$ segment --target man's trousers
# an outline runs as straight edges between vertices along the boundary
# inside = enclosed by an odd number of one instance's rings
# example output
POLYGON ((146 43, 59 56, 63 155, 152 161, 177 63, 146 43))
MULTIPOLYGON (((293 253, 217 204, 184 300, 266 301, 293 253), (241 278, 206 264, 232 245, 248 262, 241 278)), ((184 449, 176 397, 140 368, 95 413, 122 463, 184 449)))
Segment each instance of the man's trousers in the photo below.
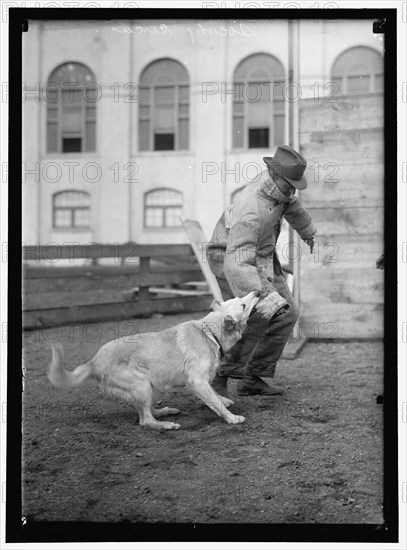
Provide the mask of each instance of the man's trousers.
MULTIPOLYGON (((268 321, 255 311, 249 318, 246 329, 240 341, 227 353, 218 370, 218 374, 241 379, 245 374, 266 377, 275 377, 276 364, 282 353, 286 343, 298 318, 298 312, 294 304, 292 296, 287 286, 284 273, 278 274, 275 270, 273 284, 278 292, 290 305, 286 312, 268 321)), ((224 301, 235 297, 225 279, 217 279, 224 301)))

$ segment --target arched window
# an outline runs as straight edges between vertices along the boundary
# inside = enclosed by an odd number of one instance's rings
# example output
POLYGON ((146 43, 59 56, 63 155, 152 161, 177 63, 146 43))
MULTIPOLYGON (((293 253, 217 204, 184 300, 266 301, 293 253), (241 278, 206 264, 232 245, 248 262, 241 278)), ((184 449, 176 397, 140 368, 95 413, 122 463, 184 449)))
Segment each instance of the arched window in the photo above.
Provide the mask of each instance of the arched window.
POLYGON ((144 196, 144 223, 145 227, 158 227, 162 228, 169 227, 176 227, 181 226, 181 222, 179 218, 182 214, 183 210, 183 198, 182 193, 173 189, 165 188, 148 191, 144 196))
POLYGON ((254 54, 243 60, 235 70, 233 79, 234 83, 233 122, 233 148, 269 148, 285 142, 285 106, 283 94, 283 88, 285 84, 285 72, 282 64, 274 57, 268 54, 254 54))
POLYGON ((332 81, 338 85, 339 89, 339 94, 344 95, 366 94, 370 93, 383 91, 384 85, 384 80, 383 57, 375 50, 369 47, 359 46, 348 49, 338 56, 333 65, 332 70, 332 81))
POLYGON ((46 90, 47 106, 47 152, 56 153, 88 152, 95 151, 96 141, 96 102, 98 98, 98 92, 92 72, 83 64, 70 62, 59 66, 51 73, 46 90))
POLYGON ((90 197, 89 193, 82 191, 69 190, 53 194, 53 228, 90 228, 90 197))
POLYGON ((151 63, 143 71, 140 77, 139 118, 139 151, 158 150, 187 150, 189 146, 189 78, 186 69, 177 61, 166 58, 151 63))

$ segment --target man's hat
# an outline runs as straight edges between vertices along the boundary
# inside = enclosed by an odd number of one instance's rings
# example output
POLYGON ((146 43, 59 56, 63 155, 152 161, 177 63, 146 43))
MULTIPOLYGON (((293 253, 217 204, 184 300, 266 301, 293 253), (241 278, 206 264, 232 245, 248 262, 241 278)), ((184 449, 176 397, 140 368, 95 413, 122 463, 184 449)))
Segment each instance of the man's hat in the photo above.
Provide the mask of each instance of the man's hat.
POLYGON ((264 157, 263 159, 267 166, 271 175, 272 176, 276 175, 297 189, 302 190, 307 187, 307 181, 304 172, 307 165, 307 161, 300 154, 290 147, 285 145, 277 147, 274 157, 264 157))

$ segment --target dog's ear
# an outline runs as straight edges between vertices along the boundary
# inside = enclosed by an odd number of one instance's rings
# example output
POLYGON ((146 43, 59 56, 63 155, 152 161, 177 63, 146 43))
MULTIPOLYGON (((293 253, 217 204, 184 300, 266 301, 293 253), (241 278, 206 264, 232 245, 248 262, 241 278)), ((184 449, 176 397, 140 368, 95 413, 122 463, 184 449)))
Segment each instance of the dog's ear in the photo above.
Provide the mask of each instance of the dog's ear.
POLYGON ((217 311, 217 310, 221 309, 222 305, 220 301, 216 299, 214 299, 211 304, 210 307, 213 311, 217 311))
POLYGON ((235 330, 238 323, 239 322, 234 319, 229 315, 227 315, 224 320, 224 327, 226 331, 231 332, 235 330))

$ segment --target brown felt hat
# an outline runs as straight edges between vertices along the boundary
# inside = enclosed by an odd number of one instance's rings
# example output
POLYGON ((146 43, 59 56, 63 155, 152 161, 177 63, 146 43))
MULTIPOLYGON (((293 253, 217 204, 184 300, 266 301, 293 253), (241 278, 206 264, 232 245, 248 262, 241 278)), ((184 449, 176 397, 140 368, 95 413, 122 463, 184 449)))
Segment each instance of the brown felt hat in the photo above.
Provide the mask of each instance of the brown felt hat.
POLYGON ((307 181, 304 172, 308 162, 297 152, 289 146, 284 145, 277 147, 274 157, 264 157, 263 160, 266 164, 271 175, 272 176, 277 175, 291 185, 297 189, 302 190, 307 187, 307 181))

